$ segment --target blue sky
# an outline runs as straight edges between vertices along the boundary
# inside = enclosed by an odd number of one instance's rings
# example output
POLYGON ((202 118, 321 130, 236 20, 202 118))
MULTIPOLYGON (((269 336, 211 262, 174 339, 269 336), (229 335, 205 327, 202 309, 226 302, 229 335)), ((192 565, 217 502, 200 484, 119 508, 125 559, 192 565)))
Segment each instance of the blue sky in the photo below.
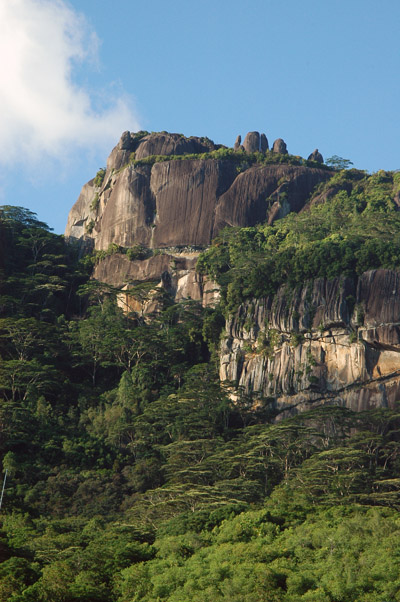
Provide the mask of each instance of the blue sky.
POLYGON ((317 146, 325 158, 335 154, 352 160, 356 167, 370 171, 400 169, 400 134, 399 111, 400 83, 400 52, 398 42, 400 7, 398 0, 333 0, 326 2, 319 0, 198 0, 194 3, 187 0, 117 0, 0 0, 0 50, 7 58, 0 67, 0 203, 28 207, 57 232, 63 233, 68 213, 84 183, 96 174, 124 130, 168 131, 210 137, 216 142, 232 146, 237 135, 254 130, 265 132, 270 142, 281 136, 286 142, 290 153, 308 156, 317 146))

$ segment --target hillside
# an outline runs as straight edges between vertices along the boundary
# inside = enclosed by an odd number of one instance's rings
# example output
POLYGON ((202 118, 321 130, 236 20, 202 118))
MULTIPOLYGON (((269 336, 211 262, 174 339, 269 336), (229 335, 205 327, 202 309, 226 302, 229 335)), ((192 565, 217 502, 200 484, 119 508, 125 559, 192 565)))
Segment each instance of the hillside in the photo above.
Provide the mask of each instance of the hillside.
POLYGON ((267 149, 265 136, 247 136, 242 149, 221 149, 206 139, 185 139, 171 135, 125 135, 110 157, 114 164, 96 178, 71 211, 68 241, 54 234, 26 208, 0 207, 1 284, 0 289, 0 445, 3 467, 8 473, 0 522, 0 599, 9 602, 173 602, 190 601, 271 602, 385 602, 399 600, 398 542, 400 419, 398 396, 400 213, 398 173, 367 174, 356 170, 340 171, 267 149), (122 213, 121 227, 110 227, 105 214, 139 197, 132 179, 143 173, 142 184, 162 215, 161 205, 180 197, 178 215, 187 199, 169 179, 155 189, 151 174, 183 165, 192 172, 191 186, 202 189, 195 205, 205 198, 208 171, 236 173, 233 182, 219 195, 211 185, 215 206, 195 232, 205 231, 229 190, 232 213, 242 206, 239 183, 260 192, 264 213, 220 229, 212 222, 213 239, 179 239, 185 228, 172 228, 172 239, 149 239, 139 213, 122 213), (297 206, 298 181, 311 183, 297 206), (130 222, 145 238, 128 240, 130 222), (275 202, 284 208, 281 220, 269 212, 275 202), (262 197, 273 180, 269 201, 262 197), (85 226, 90 217, 95 222, 90 233, 85 226))
POLYGON ((140 282, 152 283, 177 302, 189 298, 212 308, 218 301, 219 293, 227 322, 226 335, 220 347, 220 379, 256 398, 269 398, 276 411, 285 415, 323 403, 334 403, 358 410, 393 406, 399 395, 398 275, 393 269, 399 265, 397 209, 400 203, 398 174, 379 173, 371 176, 356 170, 336 171, 323 164, 323 156, 316 151, 307 160, 289 155, 282 140, 275 141, 270 151, 266 135, 251 131, 242 144, 239 136, 233 149, 218 146, 207 138, 188 138, 175 134, 124 133, 107 161, 107 169, 86 185, 71 211, 66 231, 67 238, 78 236, 81 243, 95 247, 94 278, 123 290, 120 304, 147 315, 158 306, 150 297, 144 303, 130 293, 131 285, 140 282), (373 268, 383 268, 387 271, 369 272, 373 268))

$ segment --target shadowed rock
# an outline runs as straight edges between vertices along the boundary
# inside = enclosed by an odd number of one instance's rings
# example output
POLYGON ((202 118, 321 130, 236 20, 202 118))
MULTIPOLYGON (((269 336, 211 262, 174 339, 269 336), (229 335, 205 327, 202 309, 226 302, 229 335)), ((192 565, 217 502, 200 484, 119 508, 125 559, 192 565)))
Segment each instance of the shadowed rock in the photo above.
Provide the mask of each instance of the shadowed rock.
POLYGON ((238 135, 234 144, 234 150, 239 150, 241 146, 241 135, 238 135))
POLYGON ((286 144, 283 139, 279 138, 273 142, 272 152, 282 154, 288 154, 287 148, 286 144))
POLYGON ((268 220, 271 224, 276 218, 283 217, 292 211, 299 211, 305 204, 311 192, 318 183, 331 177, 331 173, 315 168, 310 168, 285 164, 277 165, 254 165, 237 176, 227 191, 220 197, 215 210, 215 218, 214 235, 225 226, 252 226, 268 220), (284 201, 281 201, 279 192, 282 187, 280 183, 283 177, 285 181, 285 190, 284 201), (269 205, 265 199, 276 199, 278 204, 278 208, 269 205), (271 211, 274 216, 270 221, 271 211))
POLYGON ((125 131, 121 136, 120 140, 117 146, 119 150, 128 150, 133 151, 135 147, 134 143, 134 139, 129 131, 125 131))
POLYGON ((319 149, 316 149, 309 155, 308 160, 314 161, 322 164, 323 162, 323 158, 322 154, 317 150, 319 149))
POLYGON ((260 150, 260 136, 259 132, 249 132, 246 136, 243 143, 244 150, 248 153, 252 153, 257 152, 260 150))
POLYGON ((260 139, 260 151, 264 153, 269 149, 268 139, 264 133, 262 133, 260 139))
MULTIPOLYGON (((238 174, 237 163, 229 158, 170 160, 146 164, 128 162, 133 152, 136 157, 151 154, 186 152, 216 147, 212 142, 202 138, 185 138, 177 134, 132 134, 125 132, 109 157, 106 174, 100 189, 95 187, 93 180, 84 186, 78 200, 70 211, 65 236, 92 242, 96 249, 107 249, 112 242, 125 248, 140 244, 150 248, 192 245, 206 246, 224 225, 252 226, 257 223, 282 217, 291 211, 299 211, 308 200, 316 184, 332 177, 331 171, 286 164, 244 165, 244 171, 238 174), (285 178, 285 195, 281 194, 282 178, 285 178)), ((256 133, 254 144, 265 147, 266 141, 256 133)))
POLYGON ((342 405, 356 411, 368 410, 380 407, 395 407, 400 391, 400 271, 379 269, 361 274, 356 284, 352 278, 317 279, 293 290, 283 285, 275 297, 250 300, 239 307, 236 314, 227 322, 225 339, 222 343, 220 358, 220 376, 222 381, 237 382, 239 387, 248 393, 255 392, 264 397, 276 397, 275 407, 284 417, 323 404, 342 405), (266 355, 257 345, 269 332, 273 334, 273 347, 266 355))

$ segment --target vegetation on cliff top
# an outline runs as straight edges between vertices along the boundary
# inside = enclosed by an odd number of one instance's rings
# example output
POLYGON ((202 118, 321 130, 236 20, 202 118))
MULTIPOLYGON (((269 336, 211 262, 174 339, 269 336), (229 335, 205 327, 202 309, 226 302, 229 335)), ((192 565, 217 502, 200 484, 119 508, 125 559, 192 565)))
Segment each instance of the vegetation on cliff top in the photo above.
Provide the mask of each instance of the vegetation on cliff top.
POLYGON ((151 155, 138 160, 135 159, 135 153, 132 153, 130 164, 135 166, 142 165, 152 165, 156 163, 170 161, 209 160, 227 160, 232 161, 236 164, 239 171, 243 171, 251 166, 256 164, 260 165, 277 164, 281 163, 299 166, 315 167, 328 170, 332 169, 330 166, 289 154, 282 154, 271 151, 248 153, 243 150, 235 150, 231 148, 222 147, 212 151, 201 153, 189 153, 173 155, 151 155))
POLYGON ((271 226, 263 224, 253 228, 226 228, 217 237, 210 248, 203 253, 198 262, 198 271, 211 275, 221 286, 224 305, 227 311, 232 311, 245 299, 274 295, 279 287, 285 283, 293 287, 311 279, 325 277, 330 278, 341 275, 356 276, 371 268, 397 268, 400 264, 400 214, 398 210, 400 182, 400 173, 379 172, 370 176, 356 170, 340 171, 326 183, 319 186, 309 207, 298 214, 291 214, 271 226))

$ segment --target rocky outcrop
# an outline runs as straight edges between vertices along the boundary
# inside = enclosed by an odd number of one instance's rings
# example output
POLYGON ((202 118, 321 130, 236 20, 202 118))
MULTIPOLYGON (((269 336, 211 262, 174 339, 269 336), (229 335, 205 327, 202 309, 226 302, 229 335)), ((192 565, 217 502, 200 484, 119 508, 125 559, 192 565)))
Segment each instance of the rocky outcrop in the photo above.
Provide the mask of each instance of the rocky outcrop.
MULTIPOLYGON (((97 178, 85 185, 68 218, 66 237, 90 241, 96 250, 106 250, 112 243, 126 248, 140 244, 152 249, 180 246, 207 246, 224 225, 249 226, 267 220, 271 222, 291 211, 298 211, 309 199, 315 186, 331 177, 332 171, 287 164, 247 164, 244 160, 240 167, 234 160, 214 158, 185 158, 185 154, 200 153, 214 150, 218 147, 206 138, 186 138, 176 134, 133 134, 125 132, 109 158, 104 179, 99 187, 97 178), (164 155, 163 162, 145 161, 149 155, 164 155), (170 155, 179 159, 165 160, 170 155)), ((250 146, 254 143, 258 150, 267 148, 266 137, 254 131, 246 137, 250 146)))
POLYGON ((218 285, 206 277, 197 273, 195 268, 199 253, 193 252, 170 253, 159 253, 143 260, 131 260, 125 255, 120 253, 112 254, 101 261, 94 269, 93 277, 102 282, 121 288, 119 299, 121 307, 145 315, 157 310, 158 306, 156 301, 157 293, 163 288, 175 301, 190 300, 199 301, 205 307, 212 307, 219 301, 219 289, 218 285), (154 287, 148 289, 146 294, 141 290, 136 294, 135 285, 145 282, 153 283, 154 287))
POLYGON ((234 144, 234 150, 239 150, 241 147, 241 135, 238 135, 234 144))
POLYGON ((264 133, 260 136, 259 132, 253 131, 255 132, 249 132, 246 136, 243 145, 244 150, 248 153, 261 152, 266 152, 268 149, 268 142, 267 138, 264 133))
POLYGON ((152 155, 178 155, 202 153, 211 151, 217 148, 212 141, 195 137, 186 138, 185 136, 178 134, 170 134, 166 133, 152 133, 142 138, 135 153, 135 159, 139 160, 152 155))
POLYGON ((265 153, 269 148, 268 140, 265 134, 263 132, 260 137, 260 152, 265 153))
POLYGON ((324 162, 322 154, 317 150, 319 149, 315 149, 308 157, 308 160, 314 161, 323 164, 323 162, 324 162))
POLYGON ((234 146, 234 150, 237 150, 241 148, 248 153, 261 152, 265 153, 269 148, 267 136, 262 132, 261 136, 259 132, 255 131, 253 132, 249 132, 246 136, 242 146, 241 145, 241 135, 237 138, 234 146))
POLYGON ((348 278, 322 279, 306 284, 295 292, 283 286, 274 298, 259 299, 242 305, 227 325, 225 338, 222 345, 220 371, 221 380, 230 382, 257 397, 270 397, 279 415, 284 416, 308 409, 320 404, 333 404, 346 406, 354 410, 365 410, 377 407, 393 407, 400 396, 400 272, 380 269, 364 273, 356 282, 348 278))
MULTIPOLYGON (((119 303, 125 308, 145 315, 157 311, 165 291, 177 301, 188 299, 199 301, 205 306, 215 305, 219 296, 218 285, 196 272, 195 267, 200 250, 209 245, 213 237, 225 226, 250 226, 266 221, 270 223, 292 211, 302 211, 306 207, 316 186, 330 178, 333 172, 322 168, 292 164, 291 158, 277 157, 277 162, 255 162, 254 152, 267 152, 268 142, 264 134, 248 133, 242 147, 240 135, 235 144, 236 153, 228 150, 201 156, 219 148, 206 138, 186 138, 176 134, 154 134, 125 132, 108 159, 106 171, 85 185, 69 216, 66 235, 92 245, 98 250, 110 250, 94 269, 94 278, 120 288, 119 303), (115 252, 119 247, 129 248, 144 246, 146 259, 129 260, 135 253, 115 252)), ((350 278, 320 279, 293 290, 283 286, 274 297, 255 300, 243 304, 227 323, 220 354, 220 379, 229 382, 234 396, 241 389, 258 399, 269 398, 279 417, 283 417, 322 404, 338 404, 357 410, 394 406, 400 395, 400 272, 381 269, 367 272, 354 281, 350 278)), ((326 202, 337 190, 334 185, 313 198, 314 203, 326 202)), ((273 144, 273 152, 287 155, 286 144, 280 139, 273 144)), ((323 160, 317 148, 308 158, 318 163, 323 160)))
POLYGON ((164 132, 158 133, 151 133, 143 132, 133 133, 126 131, 122 135, 117 145, 113 150, 110 155, 107 162, 107 171, 118 170, 129 162, 133 158, 139 160, 152 155, 180 155, 209 152, 218 148, 212 141, 207 138, 203 138, 193 137, 187 138, 181 134, 177 134, 164 132))
POLYGON ((287 148, 287 146, 283 139, 279 138, 273 142, 272 152, 282 154, 286 154, 288 153, 287 148))
POLYGON ((260 150, 260 136, 259 132, 248 132, 244 140, 243 145, 244 150, 248 153, 252 153, 257 152, 260 150))

